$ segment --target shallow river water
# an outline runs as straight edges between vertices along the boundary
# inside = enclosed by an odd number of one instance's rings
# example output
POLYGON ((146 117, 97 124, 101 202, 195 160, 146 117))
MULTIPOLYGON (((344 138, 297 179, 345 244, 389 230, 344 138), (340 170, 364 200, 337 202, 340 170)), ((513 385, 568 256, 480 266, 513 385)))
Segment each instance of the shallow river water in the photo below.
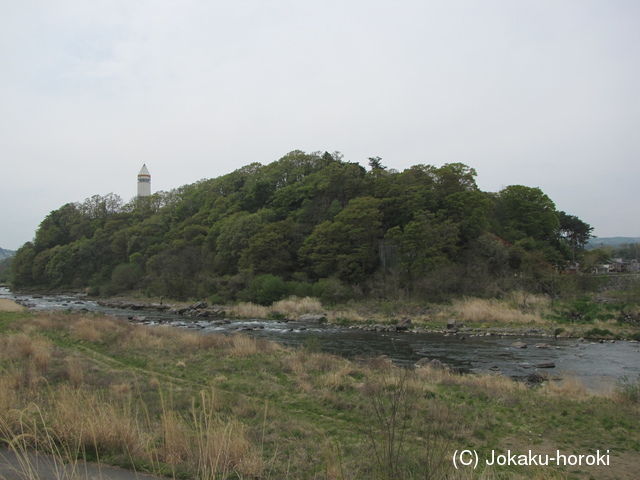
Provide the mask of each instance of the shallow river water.
POLYGON ((449 365, 474 372, 491 371, 514 377, 524 377, 535 372, 543 372, 553 377, 571 374, 580 377, 586 385, 599 388, 623 378, 634 379, 640 375, 640 343, 627 341, 605 342, 580 342, 576 339, 555 339, 548 337, 465 336, 464 341, 458 336, 433 333, 410 333, 372 332, 334 326, 258 319, 250 320, 232 320, 224 325, 214 319, 194 319, 162 312, 105 308, 86 298, 61 295, 17 295, 4 288, 0 288, 0 297, 17 300, 35 310, 88 310, 125 318, 144 316, 148 324, 169 324, 178 327, 196 329, 203 333, 230 333, 240 330, 250 335, 272 339, 286 345, 305 345, 312 339, 322 350, 352 358, 386 355, 399 365, 412 365, 422 358, 436 359, 449 365), (529 348, 519 349, 511 346, 518 339, 527 344, 529 348), (551 362, 555 363, 555 368, 537 368, 536 365, 551 362), (536 348, 536 344, 547 344, 549 348, 536 348))

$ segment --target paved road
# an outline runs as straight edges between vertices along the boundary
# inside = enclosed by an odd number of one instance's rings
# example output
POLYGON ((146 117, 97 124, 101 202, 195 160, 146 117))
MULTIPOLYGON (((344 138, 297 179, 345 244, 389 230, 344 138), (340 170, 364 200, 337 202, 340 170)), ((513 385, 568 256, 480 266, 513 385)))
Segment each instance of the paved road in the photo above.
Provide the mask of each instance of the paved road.
POLYGON ((79 462, 75 465, 63 465, 54 457, 29 453, 27 459, 21 454, 17 454, 4 448, 0 448, 0 480, 163 480, 163 477, 146 474, 142 474, 112 467, 106 467, 84 462, 79 462))

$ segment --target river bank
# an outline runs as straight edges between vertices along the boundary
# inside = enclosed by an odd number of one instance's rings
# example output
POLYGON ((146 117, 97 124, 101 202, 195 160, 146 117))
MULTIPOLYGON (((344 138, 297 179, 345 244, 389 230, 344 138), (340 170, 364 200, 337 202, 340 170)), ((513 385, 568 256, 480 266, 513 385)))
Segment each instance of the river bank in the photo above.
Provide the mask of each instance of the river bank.
MULTIPOLYGON (((500 299, 460 298, 443 304, 412 303, 397 301, 364 302, 330 306, 323 305, 316 299, 294 297, 265 306, 248 303, 229 305, 208 305, 206 301, 177 302, 159 298, 151 299, 138 294, 110 298, 90 297, 84 292, 24 292, 24 298, 17 294, 11 297, 30 308, 28 297, 49 296, 68 297, 69 301, 80 299, 114 309, 166 312, 190 318, 229 318, 244 319, 255 318, 290 321, 297 320, 303 315, 315 316, 330 324, 382 331, 446 332, 453 319, 456 328, 474 329, 474 334, 509 335, 550 335, 570 338, 615 339, 640 339, 640 305, 633 302, 633 292, 609 291, 588 297, 583 296, 561 301, 542 295, 535 295, 520 291, 509 292, 500 299), (407 319, 411 322, 409 328, 402 328, 407 319)), ((6 287, 1 291, 10 292, 6 287)))
MULTIPOLYGON (((0 359, 12 367, 0 370, 0 437, 17 441, 36 439, 40 449, 63 445, 72 449, 64 455, 98 457, 104 462, 176 478, 198 478, 215 471, 217 478, 306 478, 350 480, 380 478, 385 468, 397 473, 384 478, 424 478, 435 476, 434 468, 451 479, 495 479, 636 478, 638 446, 636 383, 614 384, 595 393, 571 375, 560 381, 545 381, 532 387, 496 374, 461 375, 430 366, 413 369, 395 368, 386 356, 350 359, 317 351, 314 345, 291 349, 257 336, 258 332, 203 335, 204 329, 150 327, 117 318, 77 311, 50 311, 0 312, 0 359), (540 467, 483 465, 476 471, 456 471, 451 461, 454 450, 471 449, 483 458, 491 458, 491 452, 582 453, 611 450, 609 466, 551 466, 540 467), (386 456, 380 448, 393 435, 393 457, 386 456), (396 419, 391 430, 385 419, 395 411, 396 419)), ((416 339, 422 335, 379 333, 365 338, 409 339, 416 339)), ((596 344, 577 352, 601 351, 610 357, 607 347, 621 347, 621 342, 609 345, 596 344)), ((479 350, 481 344, 470 338, 466 350, 479 350)), ((454 338, 439 336, 438 344, 454 344, 454 338)), ((496 352, 499 344, 491 343, 489 348, 496 352)), ((347 331, 347 335, 371 333, 347 331)))
POLYGON ((17 295, 15 299, 36 311, 68 311, 88 314, 93 312, 126 319, 130 322, 147 326, 170 326, 202 333, 232 335, 241 331, 256 338, 276 341, 285 346, 305 348, 312 344, 317 350, 356 359, 385 355, 397 365, 410 366, 432 362, 460 371, 479 373, 490 372, 520 379, 532 378, 539 375, 560 378, 567 371, 590 386, 597 386, 605 377, 612 381, 625 377, 635 378, 640 372, 636 342, 610 339, 569 338, 565 333, 556 336, 553 328, 538 324, 518 325, 502 324, 494 327, 481 324, 466 325, 450 318, 443 323, 427 325, 419 315, 412 319, 405 317, 393 323, 353 322, 345 322, 343 317, 335 318, 336 311, 324 311, 317 301, 301 300, 278 304, 270 308, 247 304, 224 308, 225 315, 211 316, 210 311, 220 312, 218 305, 212 308, 200 302, 189 305, 126 299, 97 300, 66 295, 17 295))
POLYGON ((193 303, 165 303, 161 301, 147 302, 132 298, 110 298, 97 300, 98 304, 104 307, 126 310, 165 312, 187 318, 204 319, 210 318, 218 320, 227 318, 246 319, 255 318, 312 323, 322 323, 375 332, 438 333, 445 335, 480 336, 543 337, 606 340, 640 340, 640 325, 621 324, 617 321, 573 323, 555 321, 538 314, 523 314, 522 309, 510 308, 485 301, 484 310, 479 316, 477 304, 482 301, 474 298, 470 302, 476 303, 476 312, 469 312, 468 304, 448 307, 434 306, 428 309, 424 307, 405 307, 404 311, 384 313, 370 305, 350 306, 340 306, 328 309, 312 299, 292 299, 277 303, 269 307, 245 303, 232 306, 209 306, 204 300, 193 303), (495 312, 490 312, 493 305, 495 312))

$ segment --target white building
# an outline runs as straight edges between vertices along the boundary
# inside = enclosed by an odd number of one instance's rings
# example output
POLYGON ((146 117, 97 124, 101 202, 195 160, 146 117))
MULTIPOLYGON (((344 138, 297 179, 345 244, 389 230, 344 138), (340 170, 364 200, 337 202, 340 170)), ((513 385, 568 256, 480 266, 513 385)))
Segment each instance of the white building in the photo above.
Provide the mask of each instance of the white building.
POLYGON ((137 177, 138 186, 137 189, 137 194, 139 197, 150 196, 151 194, 151 177, 149 171, 144 163, 137 177))

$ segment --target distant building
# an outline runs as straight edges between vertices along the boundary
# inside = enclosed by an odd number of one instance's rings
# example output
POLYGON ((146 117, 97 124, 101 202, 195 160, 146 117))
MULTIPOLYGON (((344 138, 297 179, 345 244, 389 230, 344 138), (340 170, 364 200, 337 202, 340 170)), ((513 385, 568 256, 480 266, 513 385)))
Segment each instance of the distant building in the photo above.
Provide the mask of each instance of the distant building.
POLYGON ((137 193, 138 197, 151 196, 151 177, 149 171, 144 163, 137 177, 138 186, 137 187, 137 193))
POLYGON ((606 274, 610 273, 611 269, 611 265, 609 264, 599 264, 594 266, 594 272, 592 273, 599 274, 606 274))
POLYGON ((598 274, 621 273, 640 273, 640 263, 635 259, 628 261, 626 261, 620 258, 611 259, 609 264, 599 264, 594 267, 594 273, 598 274))

